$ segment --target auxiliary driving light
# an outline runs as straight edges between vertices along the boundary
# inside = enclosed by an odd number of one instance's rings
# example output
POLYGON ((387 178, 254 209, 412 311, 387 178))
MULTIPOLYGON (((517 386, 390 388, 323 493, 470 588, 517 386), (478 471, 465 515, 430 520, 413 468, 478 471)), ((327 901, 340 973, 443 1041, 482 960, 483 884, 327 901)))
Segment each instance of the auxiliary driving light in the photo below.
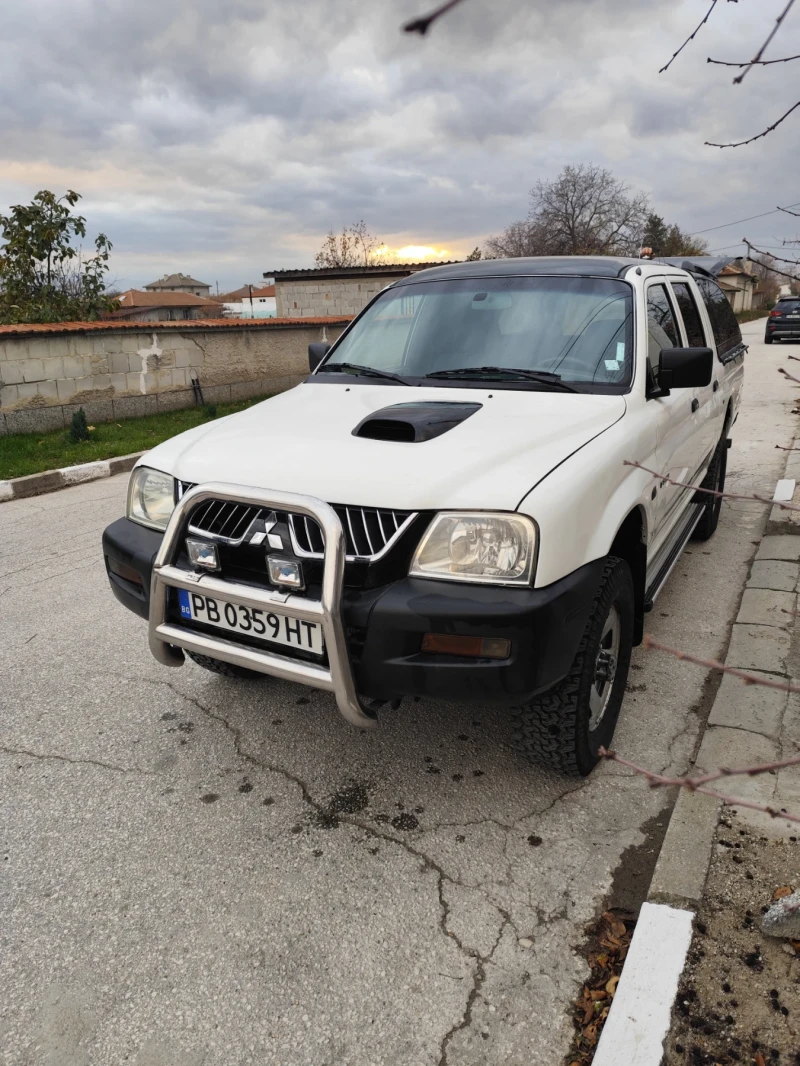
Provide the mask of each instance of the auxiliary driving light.
POLYGON ((301 564, 297 562, 283 559, 273 556, 267 556, 269 578, 273 584, 301 590, 305 587, 301 564))
POLYGON ((209 570, 215 571, 219 569, 219 563, 217 549, 215 544, 190 538, 186 538, 186 546, 190 561, 194 567, 209 570))

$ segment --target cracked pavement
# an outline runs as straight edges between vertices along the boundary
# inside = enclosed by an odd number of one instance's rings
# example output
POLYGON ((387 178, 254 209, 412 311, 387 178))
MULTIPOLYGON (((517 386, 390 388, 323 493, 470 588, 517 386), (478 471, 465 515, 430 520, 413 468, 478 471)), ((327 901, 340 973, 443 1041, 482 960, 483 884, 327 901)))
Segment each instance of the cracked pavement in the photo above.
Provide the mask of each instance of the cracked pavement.
MULTIPOLYGON (((127 475, 0 506, 0 675, 2 836, 0 1060, 7 1066, 228 1066, 242 1064, 389 1066, 553 1066, 566 1054, 571 1036, 570 1004, 587 970, 579 951, 584 926, 608 901, 633 904, 645 894, 670 799, 610 764, 585 781, 570 780, 524 763, 510 748, 510 723, 502 710, 414 702, 384 713, 377 731, 361 732, 345 724, 328 695, 282 682, 222 680, 189 663, 178 671, 160 667, 148 654, 145 624, 118 605, 107 586, 100 546, 101 529, 123 512, 127 475)), ((764 507, 745 502, 725 506, 718 534, 683 557, 647 624, 658 639, 709 657, 721 657, 765 516, 764 507)), ((679 773, 687 768, 714 691, 701 669, 638 649, 614 746, 638 763, 679 773)), ((729 485, 739 491, 771 491, 794 433, 793 391, 776 373, 787 353, 752 343, 745 401, 730 454, 729 485)), ((764 331, 757 323, 743 327, 751 343, 764 331)))

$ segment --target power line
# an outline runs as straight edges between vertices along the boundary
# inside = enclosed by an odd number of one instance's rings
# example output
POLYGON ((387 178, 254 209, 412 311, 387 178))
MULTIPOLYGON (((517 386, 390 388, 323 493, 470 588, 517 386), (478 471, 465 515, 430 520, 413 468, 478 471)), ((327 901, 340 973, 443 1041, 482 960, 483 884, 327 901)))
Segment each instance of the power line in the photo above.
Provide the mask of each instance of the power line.
MULTIPOLYGON (((692 231, 691 235, 698 235, 704 233, 710 232, 749 221, 779 212, 781 209, 776 209, 743 219, 734 221, 730 223, 724 224, 718 226, 710 227, 700 231, 692 231)), ((795 207, 800 206, 800 203, 788 205, 790 207, 795 207)))
MULTIPOLYGON (((726 250, 737 248, 746 242, 743 241, 739 241, 727 246, 723 246, 713 250, 706 254, 716 254, 726 250)), ((775 245, 759 242, 759 247, 769 249, 779 250, 787 246, 783 245, 775 245)))

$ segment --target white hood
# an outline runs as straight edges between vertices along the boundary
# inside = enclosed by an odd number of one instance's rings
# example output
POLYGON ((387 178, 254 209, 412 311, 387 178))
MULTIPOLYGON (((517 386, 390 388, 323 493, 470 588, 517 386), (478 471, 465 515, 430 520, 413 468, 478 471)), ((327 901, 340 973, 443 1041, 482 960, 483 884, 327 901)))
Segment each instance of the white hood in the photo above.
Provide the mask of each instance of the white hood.
POLYGON ((192 484, 217 481, 312 495, 331 503, 411 510, 462 508, 514 510, 525 495, 558 464, 624 416, 626 406, 623 396, 526 390, 430 388, 360 384, 313 384, 301 385, 232 416, 193 429, 159 445, 144 457, 143 462, 192 484), (353 430, 365 417, 389 405, 425 401, 482 403, 481 409, 451 430, 431 440, 415 443, 377 441, 353 436, 353 430))

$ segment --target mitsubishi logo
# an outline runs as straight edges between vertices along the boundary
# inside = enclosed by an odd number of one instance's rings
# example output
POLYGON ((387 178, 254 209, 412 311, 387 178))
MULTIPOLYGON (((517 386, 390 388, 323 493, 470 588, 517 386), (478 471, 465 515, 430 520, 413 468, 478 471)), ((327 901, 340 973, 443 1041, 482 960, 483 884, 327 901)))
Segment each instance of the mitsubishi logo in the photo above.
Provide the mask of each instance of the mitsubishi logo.
MULTIPOLYGON (((278 522, 276 512, 272 511, 263 522, 263 528, 259 528, 252 536, 249 541, 250 545, 260 545, 266 539, 270 548, 277 550, 283 550, 283 542, 281 536, 271 532, 278 522)), ((261 521, 257 524, 261 526, 261 521)))

